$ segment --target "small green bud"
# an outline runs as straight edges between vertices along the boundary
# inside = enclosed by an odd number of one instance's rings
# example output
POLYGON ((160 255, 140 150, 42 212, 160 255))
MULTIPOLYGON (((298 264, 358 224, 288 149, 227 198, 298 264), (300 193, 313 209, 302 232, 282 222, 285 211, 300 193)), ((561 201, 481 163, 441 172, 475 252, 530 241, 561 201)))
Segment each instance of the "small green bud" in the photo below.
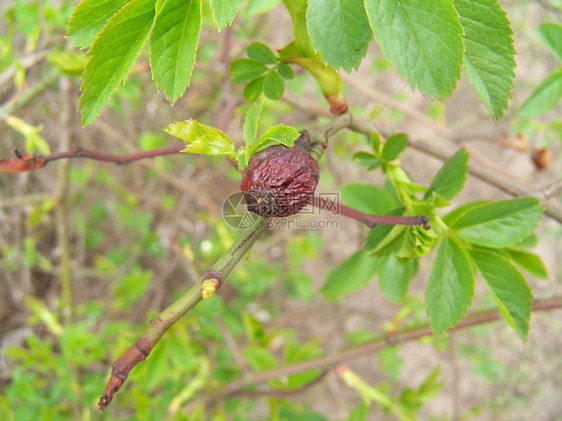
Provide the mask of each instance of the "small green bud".
POLYGON ((208 278, 202 281, 201 288, 202 297, 205 301, 206 300, 214 296, 216 292, 216 291, 220 285, 219 280, 216 278, 208 278))

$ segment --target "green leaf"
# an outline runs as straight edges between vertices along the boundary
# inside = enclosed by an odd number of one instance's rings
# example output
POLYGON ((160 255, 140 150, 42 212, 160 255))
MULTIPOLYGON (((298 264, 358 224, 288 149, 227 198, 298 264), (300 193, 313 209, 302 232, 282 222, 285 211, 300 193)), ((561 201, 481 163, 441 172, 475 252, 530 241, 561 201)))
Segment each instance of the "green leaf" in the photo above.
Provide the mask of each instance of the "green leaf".
POLYGON ((447 160, 438 172, 434 177, 429 188, 424 197, 424 198, 428 198, 432 192, 438 193, 447 200, 453 199, 463 188, 468 169, 468 154, 465 148, 463 147, 447 160))
POLYGON ((61 72, 68 74, 80 75, 83 71, 87 61, 86 57, 82 54, 70 49, 63 51, 54 51, 47 53, 47 57, 51 63, 61 70, 61 72))
POLYGON ((276 125, 269 128, 259 137, 255 144, 254 152, 258 151, 271 142, 276 142, 284 145, 290 147, 294 145, 294 141, 300 136, 299 132, 293 127, 280 124, 281 125, 276 125))
POLYGON ((260 61, 265 64, 276 64, 278 60, 270 48, 266 45, 262 43, 258 42, 254 42, 248 46, 247 51, 249 57, 256 60, 260 61))
MULTIPOLYGON (((365 248, 374 254, 389 254, 399 242, 402 236, 405 235, 406 227, 399 225, 394 226, 392 225, 379 225, 372 228, 369 232, 365 248)), ((396 208, 384 214, 389 215, 400 216, 404 214, 405 210, 404 208, 396 208)))
POLYGON ((443 218, 443 222, 450 226, 454 224, 454 223, 460 216, 468 211, 473 208, 481 205, 487 203, 491 203, 494 201, 488 200, 479 200, 477 201, 469 202, 460 206, 449 213, 443 218))
POLYGON ((230 80, 234 83, 238 83, 251 81, 258 78, 269 70, 267 66, 261 62, 253 59, 247 58, 242 58, 232 62, 230 66, 230 74, 231 72, 230 80))
POLYGON ((245 16, 249 17, 257 15, 266 13, 274 8, 282 0, 249 0, 245 9, 245 16))
POLYGON ((407 136, 403 133, 399 133, 391 136, 387 139, 383 147, 381 157, 383 161, 389 162, 393 160, 397 159, 401 152, 406 149, 407 143, 407 136))
POLYGON ((381 258, 378 270, 379 285, 382 291, 389 300, 397 304, 403 301, 407 293, 410 280, 414 277, 418 270, 418 259, 411 259, 401 264, 394 256, 389 255, 381 258))
POLYGON ((342 202, 347 206, 365 213, 382 215, 395 208, 398 204, 394 198, 385 190, 373 185, 354 182, 355 183, 349 183, 343 186, 340 191, 342 202))
POLYGON ((450 225, 457 235, 465 240, 475 244, 493 248, 509 247, 530 234, 537 226, 543 211, 538 200, 534 198, 518 198, 514 199, 484 203, 465 212, 450 225))
POLYGON ((373 132, 370 136, 370 143, 372 147, 374 152, 378 155, 381 151, 381 147, 382 143, 381 141, 380 134, 377 132, 373 132))
POLYGON ((210 0, 210 5, 214 20, 217 25, 219 32, 224 28, 227 24, 230 25, 234 19, 239 9, 243 2, 243 0, 210 0))
POLYGON ((166 0, 159 12, 155 20, 154 28, 150 44, 150 60, 153 77, 158 88, 163 91, 172 104, 183 94, 190 81, 192 72, 194 66, 201 28, 201 0, 166 0))
POLYGON ((513 86, 514 69, 516 65, 514 58, 515 52, 509 20, 497 0, 455 0, 453 3, 460 16, 460 21, 464 30, 464 43, 465 47, 464 62, 467 75, 482 101, 496 120, 501 117, 510 97, 510 91, 513 86))
POLYGON ((526 249, 534 247, 538 244, 538 237, 536 234, 532 234, 527 237, 523 239, 519 242, 510 247, 520 249, 526 249))
POLYGON ((243 91, 243 96, 246 101, 251 102, 255 101, 259 96, 263 90, 265 79, 265 75, 252 81, 246 85, 243 91))
POLYGON ((380 164, 379 160, 374 154, 363 151, 359 151, 353 155, 353 159, 359 166, 363 166, 368 167, 369 171, 377 168, 380 164))
POLYGON ((326 282, 320 291, 327 299, 333 299, 356 291, 368 283, 372 278, 375 272, 378 260, 366 254, 365 250, 361 249, 353 254, 328 274, 326 282))
POLYGON ((539 33, 542 39, 546 45, 550 50, 557 58, 562 63, 562 25, 553 22, 551 23, 545 23, 541 25, 539 29, 539 33))
POLYGON ((258 371, 262 371, 268 369, 273 368, 277 366, 277 360, 271 353, 268 349, 256 346, 249 346, 244 349, 243 353, 246 360, 254 370, 258 371))
POLYGON ((463 60, 463 49, 462 28, 452 1, 448 0, 421 1, 416 0, 365 0, 366 10, 377 41, 385 55, 412 87, 417 86, 421 92, 433 98, 442 98, 451 94, 461 76, 461 67, 463 60))
POLYGON ((306 14, 308 31, 314 47, 321 55, 324 62, 333 66, 336 70, 341 67, 348 72, 353 68, 357 69, 362 59, 365 55, 372 36, 364 5, 362 0, 309 0, 306 14))
POLYGON ((246 114, 246 117, 243 126, 243 137, 246 145, 253 145, 257 134, 258 123, 262 108, 262 103, 254 103, 250 108, 246 114))
POLYGON ((525 271, 539 279, 548 279, 548 274, 545 266, 543 262, 540 257, 533 253, 526 251, 520 250, 508 249, 506 251, 513 262, 514 262, 525 271))
POLYGON ((272 100, 278 100, 283 94, 285 85, 282 76, 276 71, 272 70, 266 77, 265 80, 263 90, 266 97, 272 100))
POLYGON ((83 0, 74 10, 69 21, 67 33, 67 37, 72 40, 74 45, 83 48, 90 46, 98 34, 103 28, 107 21, 125 4, 130 0, 83 0))
POLYGON ((521 338, 523 341, 527 341, 532 300, 532 292, 522 274, 502 255, 492 250, 477 249, 471 251, 471 255, 478 269, 497 302, 500 310, 505 319, 521 338))
POLYGON ((184 122, 173 123, 165 129, 166 132, 183 140, 189 143, 182 152, 212 155, 223 155, 236 157, 232 141, 224 132, 212 127, 204 125, 194 120, 187 120, 184 122))
POLYGON ((82 113, 82 126, 87 125, 95 120, 110 97, 127 75, 130 68, 147 39, 153 26, 155 11, 154 0, 132 0, 117 12, 109 21, 88 52, 89 59, 83 74, 82 91, 79 108, 82 113))
POLYGON ((543 80, 527 100, 522 105, 519 110, 520 113, 524 115, 539 115, 549 110, 554 107, 562 96, 562 67, 559 67, 546 76, 543 80))
POLYGON ((281 63, 278 67, 278 70, 281 76, 285 79, 292 79, 295 77, 295 73, 290 65, 285 63, 281 63))
POLYGON ((455 325, 467 311, 474 295, 474 276, 469 258, 463 249, 453 239, 446 236, 440 245, 428 282, 426 293, 426 304, 433 331, 438 334, 455 325))

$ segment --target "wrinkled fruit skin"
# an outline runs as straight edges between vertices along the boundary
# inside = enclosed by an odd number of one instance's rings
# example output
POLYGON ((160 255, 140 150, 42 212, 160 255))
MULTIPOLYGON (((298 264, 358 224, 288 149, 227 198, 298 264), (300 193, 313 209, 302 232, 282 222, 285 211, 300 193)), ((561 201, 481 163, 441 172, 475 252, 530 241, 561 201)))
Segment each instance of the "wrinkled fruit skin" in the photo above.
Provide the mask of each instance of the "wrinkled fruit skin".
POLYGON ((292 215, 297 213, 311 201, 319 179, 319 165, 304 147, 297 145, 289 148, 282 145, 275 145, 256 153, 251 159, 248 166, 244 171, 241 185, 241 189, 246 199, 248 210, 264 217, 283 217, 292 215))

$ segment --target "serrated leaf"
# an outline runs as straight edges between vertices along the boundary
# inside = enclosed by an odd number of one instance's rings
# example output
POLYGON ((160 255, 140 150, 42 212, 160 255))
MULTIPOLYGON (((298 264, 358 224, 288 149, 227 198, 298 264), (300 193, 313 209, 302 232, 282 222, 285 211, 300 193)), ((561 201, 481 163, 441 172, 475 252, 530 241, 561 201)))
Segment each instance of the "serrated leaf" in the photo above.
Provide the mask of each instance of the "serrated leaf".
POLYGON ((89 58, 83 74, 82 91, 79 108, 82 114, 82 126, 87 125, 95 120, 110 97, 118 87, 121 82, 126 79, 129 70, 150 34, 154 22, 155 8, 154 0, 132 0, 120 9, 108 22, 88 52, 89 58))
POLYGON ((232 62, 229 69, 231 74, 230 81, 236 83, 247 82, 256 79, 265 73, 269 70, 267 66, 261 62, 253 59, 247 58, 242 58, 232 62))
POLYGON ((265 81, 265 76, 262 76, 248 83, 245 87, 243 91, 243 96, 246 101, 251 102, 255 101, 259 96, 263 90, 263 86, 265 81))
POLYGON ((525 342, 527 339, 531 309, 532 299, 532 292, 523 276, 505 257, 498 253, 488 249, 471 250, 471 255, 478 269, 497 302, 500 310, 505 319, 521 338, 525 342))
POLYGON ((481 205, 487 203, 491 203, 494 201, 488 200, 479 200, 477 201, 469 202, 460 206, 447 214, 443 219, 443 222, 450 226, 463 214, 469 210, 473 208, 481 205))
POLYGON ((258 42, 254 42, 248 46, 247 51, 249 57, 256 60, 260 61, 265 64, 274 64, 278 62, 277 58, 268 46, 262 43, 258 42))
POLYGON ((465 69, 468 77, 482 101, 496 120, 501 117, 510 97, 510 91, 513 86, 514 69, 516 65, 514 58, 515 52, 509 20, 497 0, 455 0, 453 3, 460 16, 460 21, 464 30, 464 43, 465 47, 464 60, 465 69))
POLYGON ((281 75, 276 71, 272 70, 265 78, 263 90, 266 97, 272 100, 278 100, 283 94, 285 86, 284 81, 281 75))
POLYGON ((262 108, 262 103, 257 103, 252 105, 246 114, 246 117, 243 126, 243 137, 246 145, 253 145, 257 134, 258 123, 262 108))
POLYGON ((520 250, 508 249, 506 251, 513 262, 517 264, 521 268, 530 274, 540 279, 548 279, 548 274, 545 266, 543 262, 540 257, 533 253, 526 251, 520 250))
POLYGON ((212 155, 223 155, 236 157, 232 140, 223 132, 217 129, 200 123, 194 120, 189 120, 182 122, 174 123, 168 126, 164 131, 189 143, 182 152, 212 155))
POLYGON ((284 145, 290 147, 294 145, 294 141, 300 136, 299 132, 293 127, 280 124, 281 125, 276 125, 269 128, 262 134, 255 143, 254 153, 261 149, 265 146, 272 142, 276 142, 284 145))
POLYGON ((452 239, 446 236, 441 243, 430 275, 426 291, 426 304, 433 331, 438 334, 455 325, 466 313, 472 301, 474 294, 474 276, 469 258, 461 247, 452 239))
POLYGON ((551 23, 545 23, 541 25, 539 29, 539 33, 545 44, 556 57, 562 64, 562 25, 553 22, 551 23))
POLYGON ((530 234, 537 226, 543 211, 538 200, 534 198, 518 198, 514 199, 485 203, 468 210, 455 220, 450 226, 460 238, 477 245, 493 248, 509 247, 530 234))
POLYGON ((519 110, 520 113, 524 115, 539 115, 549 110, 555 106, 562 96, 562 68, 561 66, 547 75, 527 100, 523 103, 519 110))
POLYGON ((102 29, 108 20, 125 4, 130 0, 83 0, 74 10, 70 18, 66 36, 72 40, 74 46, 85 48, 91 45, 95 38, 102 29))
POLYGON ((388 60, 396 67, 401 76, 408 80, 409 84, 413 87, 417 86, 421 92, 433 98, 442 98, 451 94, 461 76, 461 66, 463 62, 463 48, 462 29, 455 8, 450 0, 421 1, 417 0, 364 0, 370 23, 377 41, 388 60))
POLYGON ((357 69, 362 59, 365 55, 372 36, 364 6, 362 0, 309 0, 306 15, 308 32, 315 50, 321 54, 323 61, 336 69, 341 68, 349 72, 353 68, 357 69))
POLYGON ((438 172, 434 177, 429 188, 424 197, 425 198, 429 197, 432 191, 433 192, 437 193, 447 200, 453 199, 463 188, 468 169, 468 154, 465 148, 463 147, 447 160, 438 172))
POLYGON ((536 234, 532 234, 510 247, 520 249, 525 249, 535 247, 538 243, 538 237, 536 234))
POLYGON ((202 13, 200 0, 165 0, 156 18, 150 44, 150 60, 153 78, 158 88, 163 91, 173 105, 184 92, 189 83, 194 66, 201 28, 202 13))
POLYGON ((385 190, 373 185, 354 182, 355 183, 349 183, 343 186, 340 191, 342 203, 356 210, 370 214, 377 214, 381 215, 385 214, 399 205, 394 198, 385 190))
POLYGON ((399 154, 404 151, 407 145, 407 136, 403 133, 399 133, 391 136, 387 139, 383 147, 381 156, 382 160, 388 162, 398 158, 399 154))
POLYGON ((328 274, 327 279, 320 292, 328 299, 333 299, 356 291, 368 283, 374 275, 378 260, 366 254, 365 250, 361 249, 353 254, 328 274))
POLYGON ((379 285, 382 291, 389 300, 395 303, 401 303, 404 299, 407 293, 410 280, 414 277, 418 269, 418 259, 412 259, 402 263, 401 263, 393 256, 385 256, 381 258, 378 273, 379 285))
POLYGON ((214 20, 217 25, 219 32, 224 28, 227 24, 230 25, 234 19, 244 0, 210 0, 210 5, 214 20))

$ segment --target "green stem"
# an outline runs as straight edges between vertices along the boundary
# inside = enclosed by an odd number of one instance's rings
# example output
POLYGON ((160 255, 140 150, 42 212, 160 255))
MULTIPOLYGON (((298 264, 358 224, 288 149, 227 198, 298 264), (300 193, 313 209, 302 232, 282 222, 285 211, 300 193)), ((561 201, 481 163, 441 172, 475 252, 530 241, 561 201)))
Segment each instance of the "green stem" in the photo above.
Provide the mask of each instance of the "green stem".
POLYGON ((103 411, 110 403, 114 395, 122 386, 131 370, 140 362, 146 359, 158 341, 169 328, 202 300, 211 296, 204 297, 205 289, 209 280, 216 281, 215 290, 222 285, 223 281, 256 241, 266 228, 267 219, 259 217, 251 227, 240 232, 237 239, 227 251, 210 267, 202 278, 202 282, 194 286, 151 321, 149 325, 142 334, 112 365, 111 376, 107 383, 103 395, 98 404, 99 409, 103 411))
POLYGON ((37 96, 47 89, 58 80, 60 74, 57 69, 47 74, 43 79, 22 93, 16 103, 13 106, 10 102, 0 106, 0 120, 2 120, 10 114, 17 112, 37 96))

